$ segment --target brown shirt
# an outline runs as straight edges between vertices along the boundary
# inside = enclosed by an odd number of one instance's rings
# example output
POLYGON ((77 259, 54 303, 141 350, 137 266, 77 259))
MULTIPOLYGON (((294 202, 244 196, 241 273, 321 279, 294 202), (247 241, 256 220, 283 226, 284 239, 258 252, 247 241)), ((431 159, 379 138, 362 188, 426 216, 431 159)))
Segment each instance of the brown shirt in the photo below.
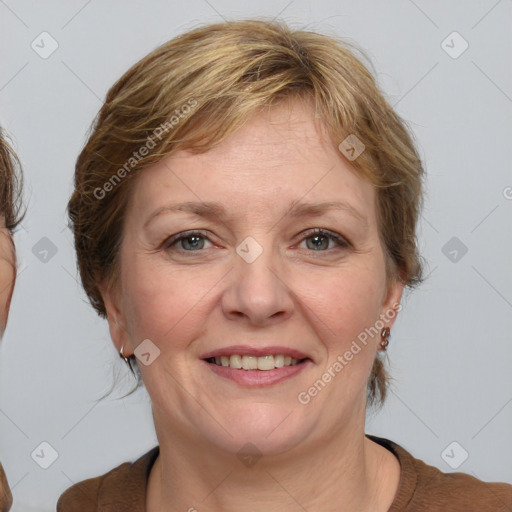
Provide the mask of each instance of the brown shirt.
MULTIPOLYGON (((401 466, 401 476, 399 486, 393 502, 388 512, 512 512, 512 485, 504 483, 487 483, 465 473, 445 473, 415 458, 400 446, 389 440, 368 435, 367 437, 388 449, 398 458, 401 466)), ((145 512, 146 488, 150 470, 158 455, 159 451, 158 445, 133 463, 124 463, 102 476, 86 480, 73 486, 63 493, 57 505, 57 512, 145 512)))
POLYGON ((0 512, 6 512, 10 509, 12 502, 12 497, 7 481, 7 480, 2 466, 0 462, 0 512))

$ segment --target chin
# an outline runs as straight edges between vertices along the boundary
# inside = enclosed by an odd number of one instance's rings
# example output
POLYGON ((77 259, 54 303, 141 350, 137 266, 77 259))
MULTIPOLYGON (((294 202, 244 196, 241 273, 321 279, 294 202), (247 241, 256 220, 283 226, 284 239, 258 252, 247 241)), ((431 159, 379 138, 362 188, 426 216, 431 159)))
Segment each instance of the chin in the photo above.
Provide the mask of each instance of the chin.
POLYGON ((269 404, 256 403, 238 407, 225 415, 222 420, 220 414, 215 417, 222 423, 226 430, 221 428, 210 418, 210 428, 206 427, 206 423, 202 422, 197 428, 200 434, 205 438, 207 443, 214 445, 219 449, 238 456, 246 451, 254 451, 261 455, 277 455, 287 452, 302 443, 307 436, 308 430, 307 419, 292 409, 283 404, 269 404))

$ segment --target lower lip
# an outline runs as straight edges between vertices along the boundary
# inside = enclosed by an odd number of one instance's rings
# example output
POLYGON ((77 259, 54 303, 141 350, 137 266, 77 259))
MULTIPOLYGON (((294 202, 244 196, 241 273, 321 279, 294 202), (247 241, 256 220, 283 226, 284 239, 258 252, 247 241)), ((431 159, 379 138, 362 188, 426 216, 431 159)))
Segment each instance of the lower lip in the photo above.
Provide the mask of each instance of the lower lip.
POLYGON ((215 364, 204 361, 213 372, 219 376, 233 381, 242 386, 255 387, 263 387, 273 385, 296 376, 312 364, 311 360, 309 360, 294 366, 287 366, 280 368, 276 368, 272 370, 250 370, 236 369, 229 367, 220 366, 215 364))

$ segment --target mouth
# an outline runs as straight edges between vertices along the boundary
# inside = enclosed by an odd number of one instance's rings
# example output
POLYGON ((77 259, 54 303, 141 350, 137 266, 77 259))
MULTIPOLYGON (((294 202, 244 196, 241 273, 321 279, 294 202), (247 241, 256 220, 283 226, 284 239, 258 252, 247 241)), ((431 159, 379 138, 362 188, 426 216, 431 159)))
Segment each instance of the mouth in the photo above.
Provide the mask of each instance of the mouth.
POLYGON ((308 358, 297 359, 283 354, 256 356, 251 356, 245 355, 233 354, 228 356, 212 357, 205 359, 206 362, 219 366, 245 370, 251 370, 268 371, 280 368, 299 365, 310 359, 308 358))
POLYGON ((261 347, 253 348, 245 346, 235 346, 213 351, 200 357, 216 375, 235 382, 241 386, 250 387, 260 387, 272 385, 295 376, 311 365, 313 365, 313 360, 305 354, 296 350, 283 347, 261 347))

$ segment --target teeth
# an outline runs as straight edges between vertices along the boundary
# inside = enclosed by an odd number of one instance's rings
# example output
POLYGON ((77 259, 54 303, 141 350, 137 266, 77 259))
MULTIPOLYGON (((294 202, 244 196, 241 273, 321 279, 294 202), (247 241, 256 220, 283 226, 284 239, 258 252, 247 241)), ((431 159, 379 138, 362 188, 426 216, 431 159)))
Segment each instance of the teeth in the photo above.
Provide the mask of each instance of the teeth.
POLYGON ((242 360, 241 356, 237 355, 234 355, 230 356, 230 362, 229 366, 232 368, 238 369, 242 368, 242 360))
POLYGON ((260 357, 257 358, 258 368, 260 370, 271 370, 275 368, 274 363, 274 356, 270 355, 266 356, 260 357))
POLYGON ((242 356, 242 368, 245 370, 251 370, 258 369, 258 358, 251 356, 242 356))
POLYGON ((281 368, 285 366, 294 366, 298 364, 299 360, 291 357, 279 354, 281 355, 267 355, 259 357, 253 356, 242 356, 238 355, 224 356, 212 358, 217 366, 229 367, 237 369, 252 370, 260 370, 265 371, 272 370, 276 368, 281 368))

